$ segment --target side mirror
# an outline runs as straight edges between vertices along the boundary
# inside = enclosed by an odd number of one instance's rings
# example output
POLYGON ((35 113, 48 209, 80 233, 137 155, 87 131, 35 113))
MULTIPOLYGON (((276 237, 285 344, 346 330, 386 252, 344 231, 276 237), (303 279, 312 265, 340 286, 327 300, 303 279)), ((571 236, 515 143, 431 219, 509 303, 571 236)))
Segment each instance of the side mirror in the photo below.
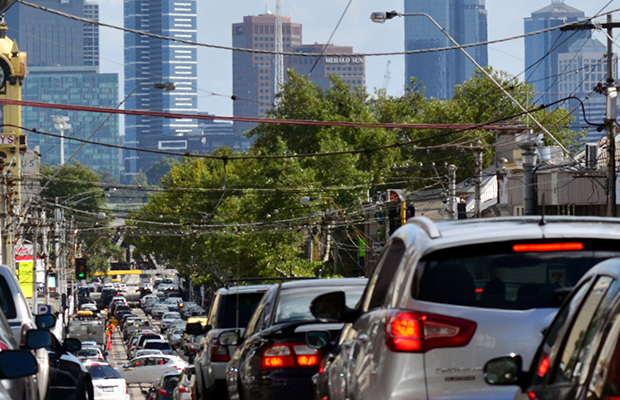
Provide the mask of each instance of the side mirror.
POLYGON ((47 330, 37 329, 39 330, 31 330, 26 333, 26 346, 31 349, 37 349, 52 346, 53 342, 52 337, 52 333, 47 330))
POLYGON ((516 355, 514 356, 509 356, 492 359, 486 363, 483 369, 484 380, 489 384, 498 386, 519 385, 522 374, 523 376, 522 367, 522 360, 521 356, 516 355))
POLYGON ((39 330, 40 329, 50 329, 54 327, 56 322, 56 318, 54 315, 50 314, 43 314, 39 315, 35 315, 35 322, 39 330))
POLYGON ((223 332, 219 335, 218 340, 221 345, 236 346, 239 342, 240 337, 238 332, 236 331, 227 331, 223 332))
POLYGON ((328 347, 330 343, 330 333, 327 331, 310 331, 306 333, 306 343, 310 348, 319 349, 324 349, 328 347))
POLYGON ((37 361, 30 351, 18 350, 4 350, 0 352, 0 377, 3 379, 10 379, 19 378, 35 374, 38 372, 38 366, 37 361))
POLYGON ((310 305, 310 311, 315 318, 321 322, 326 323, 333 323, 344 322, 344 318, 347 310, 346 303, 346 295, 342 290, 337 292, 332 292, 321 295, 315 298, 310 305))
POLYGON ((81 347, 81 342, 79 339, 73 338, 66 338, 64 342, 64 346, 67 352, 75 352, 80 350, 82 346, 81 347))

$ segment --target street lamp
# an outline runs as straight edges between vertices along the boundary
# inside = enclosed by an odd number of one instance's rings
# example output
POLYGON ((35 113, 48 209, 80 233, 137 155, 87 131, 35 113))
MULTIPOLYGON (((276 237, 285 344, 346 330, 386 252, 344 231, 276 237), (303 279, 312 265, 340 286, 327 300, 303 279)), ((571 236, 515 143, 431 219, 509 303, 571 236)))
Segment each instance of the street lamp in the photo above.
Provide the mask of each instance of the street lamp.
POLYGON ((52 115, 53 120, 55 129, 60 130, 60 165, 63 165, 65 163, 64 158, 64 132, 72 128, 72 126, 69 122, 69 117, 67 116, 52 115))

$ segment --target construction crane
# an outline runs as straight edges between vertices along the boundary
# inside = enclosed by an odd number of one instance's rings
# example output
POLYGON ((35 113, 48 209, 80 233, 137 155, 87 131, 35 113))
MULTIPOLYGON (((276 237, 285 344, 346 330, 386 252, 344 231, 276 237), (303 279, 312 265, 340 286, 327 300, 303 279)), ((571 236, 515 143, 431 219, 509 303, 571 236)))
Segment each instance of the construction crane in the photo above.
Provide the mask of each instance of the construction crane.
POLYGON ((383 88, 387 91, 390 79, 391 79, 391 75, 390 68, 391 61, 389 60, 388 59, 384 77, 383 84, 383 88))
POLYGON ((278 54, 275 55, 274 60, 274 94, 278 93, 281 90, 284 83, 284 61, 282 53, 283 51, 283 40, 282 23, 281 0, 276 0, 276 27, 275 32, 276 36, 275 41, 275 50, 278 54))

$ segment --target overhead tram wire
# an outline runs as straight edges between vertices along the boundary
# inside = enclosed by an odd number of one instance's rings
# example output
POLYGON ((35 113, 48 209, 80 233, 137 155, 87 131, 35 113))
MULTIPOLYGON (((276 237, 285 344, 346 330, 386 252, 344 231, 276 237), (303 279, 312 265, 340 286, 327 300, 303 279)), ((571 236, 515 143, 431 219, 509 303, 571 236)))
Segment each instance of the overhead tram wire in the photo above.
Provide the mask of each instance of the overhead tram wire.
MULTIPOLYGON (((80 17, 31 3, 25 0, 16 0, 16 3, 20 3, 26 6, 80 22, 96 25, 125 32, 162 40, 167 40, 184 44, 215 49, 263 54, 273 55, 280 54, 287 56, 308 57, 316 57, 316 54, 308 53, 282 52, 278 52, 270 50, 262 50, 250 48, 243 48, 228 46, 203 43, 154 34, 138 30, 126 28, 98 21, 80 17)), ((576 25, 593 19, 598 17, 603 14, 600 12, 593 16, 559 26, 545 29, 525 34, 499 39, 488 41, 448 47, 406 51, 394 52, 354 53, 334 53, 329 55, 338 56, 352 56, 361 57, 388 56, 437 52, 481 46, 515 40, 548 32, 558 30, 563 27, 576 25)), ((604 14, 620 11, 620 7, 606 12, 604 14)), ((610 1, 603 9, 607 7, 612 1, 610 1)))
POLYGON ((349 0, 349 1, 337 23, 328 40, 324 46, 321 52, 314 62, 310 70, 307 75, 309 78, 328 47, 338 29, 348 10, 353 0, 349 0))

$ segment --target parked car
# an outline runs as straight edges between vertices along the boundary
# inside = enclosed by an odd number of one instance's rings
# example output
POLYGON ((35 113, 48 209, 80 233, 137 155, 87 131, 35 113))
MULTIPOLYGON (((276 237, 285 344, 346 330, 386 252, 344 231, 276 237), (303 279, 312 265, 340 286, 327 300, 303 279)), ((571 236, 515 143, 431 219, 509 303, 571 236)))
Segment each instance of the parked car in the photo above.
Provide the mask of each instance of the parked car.
POLYGON ((524 392, 519 397, 525 399, 552 399, 557 400, 600 399, 611 400, 620 398, 620 258, 615 258, 600 263, 589 271, 570 294, 547 331, 527 371, 523 372, 523 358, 518 353, 488 361, 483 370, 486 382, 494 385, 518 385, 524 392))
POLYGON ((164 374, 170 372, 178 373, 188 364, 179 357, 168 355, 148 355, 135 358, 129 361, 123 365, 115 368, 127 382, 128 384, 137 383, 148 383, 160 378, 164 374))
MULTIPOLYGON (((269 289, 270 285, 249 285, 217 289, 214 296, 208 316, 205 321, 208 325, 196 332, 200 335, 206 331, 204 338, 199 343, 199 351, 194 361, 196 376, 195 390, 197 398, 227 399, 226 382, 226 366, 237 346, 226 346, 218 342, 221 333, 227 330, 234 330, 238 329, 243 332, 265 292, 269 289), (239 317, 237 321, 237 310, 239 317)), ((192 333, 182 345, 184 349, 190 347, 191 340, 195 337, 192 333)), ((195 322, 190 318, 188 322, 188 327, 195 322)), ((188 349, 185 354, 190 354, 188 349)))
MULTIPOLYGON (((263 400, 291 399, 302 400, 312 398, 312 376, 318 372, 322 355, 320 350, 308 346, 305 342, 305 336, 308 331, 323 329, 335 338, 343 327, 342 323, 323 324, 310 313, 311 300, 320 295, 337 289, 348 298, 348 307, 354 307, 365 289, 367 280, 360 278, 348 278, 346 279, 322 279, 285 282, 274 286, 266 292, 250 321, 237 350, 228 365, 226 373, 228 393, 231 400, 259 398, 263 400)), ((223 344, 236 345, 239 340, 239 333, 227 331, 221 334, 219 340, 223 344)))
POLYGON ((115 369, 108 364, 103 362, 86 362, 85 366, 91 375, 94 389, 94 400, 130 400, 130 396, 128 392, 128 386, 126 381, 115 369))
POLYGON ((618 220, 601 218, 539 216, 514 218, 495 218, 435 223, 424 217, 412 218, 389 238, 372 275, 363 298, 354 310, 345 306, 346 296, 337 292, 323 295, 313 301, 313 313, 319 320, 347 323, 335 347, 333 362, 324 370, 328 399, 333 400, 352 398, 357 400, 376 399, 513 399, 515 388, 499 387, 491 388, 484 383, 482 368, 487 360, 512 352, 521 354, 525 363, 531 362, 542 331, 548 328, 563 298, 585 273, 598 262, 618 255, 620 248, 620 224, 618 220))
POLYGON ((192 400, 196 398, 192 394, 192 384, 195 380, 195 370, 194 365, 189 365, 184 368, 179 377, 178 385, 174 388, 172 396, 173 400, 192 400))

